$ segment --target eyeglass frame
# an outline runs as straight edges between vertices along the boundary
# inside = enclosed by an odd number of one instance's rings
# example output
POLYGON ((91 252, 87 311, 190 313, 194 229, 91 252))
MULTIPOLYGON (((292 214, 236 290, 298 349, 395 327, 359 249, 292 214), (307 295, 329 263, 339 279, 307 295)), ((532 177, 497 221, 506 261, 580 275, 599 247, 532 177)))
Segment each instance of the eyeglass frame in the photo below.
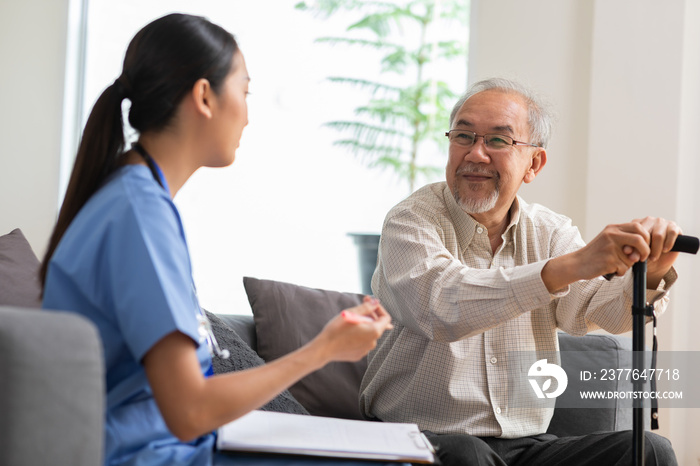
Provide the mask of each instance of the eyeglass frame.
MULTIPOLYGON (((517 145, 534 147, 537 148, 541 148, 542 146, 526 142, 518 141, 513 138, 512 137, 500 134, 488 134, 480 135, 475 132, 470 130, 458 129, 452 129, 445 132, 445 136, 449 138, 449 134, 454 131, 455 132, 471 133, 474 134, 474 141, 470 146, 465 145, 461 147, 470 147, 476 144, 476 140, 480 137, 484 140, 484 144, 487 148, 489 146, 486 142, 485 137, 498 137, 512 140, 512 143, 507 145, 512 147, 517 145)), ((449 141, 452 142, 452 140, 449 141)))

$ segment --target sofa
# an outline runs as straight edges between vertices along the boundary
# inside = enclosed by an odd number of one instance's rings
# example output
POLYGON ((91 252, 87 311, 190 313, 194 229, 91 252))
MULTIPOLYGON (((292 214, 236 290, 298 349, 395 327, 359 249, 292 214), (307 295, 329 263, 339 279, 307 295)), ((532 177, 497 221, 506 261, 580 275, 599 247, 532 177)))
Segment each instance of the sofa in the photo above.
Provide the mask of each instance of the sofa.
MULTIPOLYGON (((39 309, 38 259, 19 229, 0 236, 0 465, 95 465, 101 463, 103 443, 104 373, 101 344, 95 327, 87 320, 66 310, 62 312, 46 312, 39 309)), ((240 370, 270 361, 299 347, 316 335, 327 321, 340 310, 358 304, 362 298, 361 294, 309 288, 289 283, 245 277, 244 284, 253 314, 239 315, 207 313, 219 344, 231 352, 232 357, 225 359, 215 356, 213 360, 215 373, 240 370)), ((261 409, 354 419, 361 418, 357 402, 359 383, 366 367, 366 359, 355 363, 332 363, 303 379, 261 409)), ((605 358, 600 367, 631 367, 630 338, 606 335, 571 336, 561 333, 562 366, 569 375, 569 392, 576 392, 578 375, 591 355, 605 358)), ((561 436, 631 428, 631 410, 611 400, 609 405, 594 409, 556 408, 548 431, 561 436)), ((599 382, 599 389, 617 390, 616 381, 599 382)))

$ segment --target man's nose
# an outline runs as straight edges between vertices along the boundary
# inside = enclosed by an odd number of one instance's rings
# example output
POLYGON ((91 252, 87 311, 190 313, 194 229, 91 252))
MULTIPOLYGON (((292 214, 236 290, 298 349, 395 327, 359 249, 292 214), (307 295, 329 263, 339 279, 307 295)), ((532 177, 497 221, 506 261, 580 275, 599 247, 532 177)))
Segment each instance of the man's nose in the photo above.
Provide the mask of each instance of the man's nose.
POLYGON ((491 157, 488 155, 486 146, 484 140, 483 136, 477 136, 473 144, 467 150, 464 157, 465 160, 477 163, 490 163, 491 157))

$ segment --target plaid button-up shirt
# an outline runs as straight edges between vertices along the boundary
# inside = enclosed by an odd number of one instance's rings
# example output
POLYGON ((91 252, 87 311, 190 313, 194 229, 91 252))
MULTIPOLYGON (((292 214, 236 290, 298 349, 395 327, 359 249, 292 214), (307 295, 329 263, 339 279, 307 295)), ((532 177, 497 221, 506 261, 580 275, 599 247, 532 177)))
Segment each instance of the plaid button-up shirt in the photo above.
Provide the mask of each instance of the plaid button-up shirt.
MULTIPOLYGON (((539 205, 529 205, 519 198, 514 203, 501 246, 493 254, 486 229, 458 206, 445 182, 425 186, 392 209, 385 220, 380 243, 378 266, 372 281, 373 291, 393 317, 394 329, 387 331, 369 357, 369 364, 360 389, 360 407, 367 417, 390 422, 414 422, 422 429, 438 433, 460 433, 481 436, 512 438, 539 434, 546 431, 552 416, 552 408, 508 407, 508 374, 505 362, 512 351, 558 352, 557 328, 573 335, 582 335, 599 327, 615 334, 631 330, 632 272, 609 281, 598 279, 578 282, 551 295, 541 280, 541 271, 548 259, 575 251, 585 244, 571 220, 539 205)), ((658 296, 677 279, 676 271, 672 268, 657 289, 646 292, 649 300, 658 296)), ((656 303, 657 312, 665 309, 668 298, 664 297, 656 303)))

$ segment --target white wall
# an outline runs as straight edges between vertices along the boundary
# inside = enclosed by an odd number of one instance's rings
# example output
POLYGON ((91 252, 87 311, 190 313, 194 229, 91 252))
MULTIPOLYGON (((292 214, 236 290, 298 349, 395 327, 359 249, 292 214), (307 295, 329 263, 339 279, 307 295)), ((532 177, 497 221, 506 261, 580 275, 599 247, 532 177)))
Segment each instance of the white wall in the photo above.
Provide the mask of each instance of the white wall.
POLYGON ((585 198, 588 145, 588 107, 590 79, 592 2, 588 1, 516 0, 472 0, 471 42, 469 64, 469 83, 491 77, 506 77, 518 80, 538 92, 553 108, 557 116, 553 138, 548 149, 548 163, 534 183, 523 186, 521 193, 528 201, 541 203, 572 218, 575 225, 584 226, 585 214, 585 198))
MULTIPOLYGON (((675 219, 688 234, 700 235, 700 208, 696 181, 700 175, 697 135, 700 119, 700 2, 689 0, 670 0, 660 8, 658 2, 619 0, 528 0, 479 0, 473 13, 470 82, 496 75, 518 78, 543 93, 554 105, 559 116, 553 141, 548 151, 549 162, 536 181, 521 191, 526 199, 544 204, 571 217, 589 241, 606 225, 648 215, 675 219)), ((681 277, 672 292, 672 304, 659 323, 660 350, 700 351, 698 308, 691 291, 700 283, 700 259, 683 255, 676 264, 681 277)), ((698 409, 668 409, 662 412, 659 433, 671 439, 681 464, 698 464, 700 424, 698 409)))
MULTIPOLYGON (((587 196, 587 232, 599 231, 605 225, 626 217, 660 216, 675 219, 688 234, 698 235, 699 208, 694 180, 700 173, 696 158, 700 81, 698 71, 700 60, 700 45, 697 28, 700 12, 695 1, 667 1, 661 9, 655 1, 647 0, 630 5, 627 1, 596 2, 594 28, 589 147, 594 148, 588 157, 589 169, 587 196)), ((658 326, 661 350, 700 350, 700 342, 691 332, 698 327, 697 307, 692 299, 691 290, 698 282, 700 263, 696 257, 681 256, 677 265, 681 278, 674 288, 672 305, 658 326)), ((661 433, 669 437, 679 452, 679 464, 695 464, 700 456, 698 410, 662 410, 661 433)))
POLYGON ((68 9, 68 0, 0 0, 0 142, 0 236, 17 227, 21 228, 37 254, 42 255, 55 220, 58 194, 58 172, 61 140, 68 9))

